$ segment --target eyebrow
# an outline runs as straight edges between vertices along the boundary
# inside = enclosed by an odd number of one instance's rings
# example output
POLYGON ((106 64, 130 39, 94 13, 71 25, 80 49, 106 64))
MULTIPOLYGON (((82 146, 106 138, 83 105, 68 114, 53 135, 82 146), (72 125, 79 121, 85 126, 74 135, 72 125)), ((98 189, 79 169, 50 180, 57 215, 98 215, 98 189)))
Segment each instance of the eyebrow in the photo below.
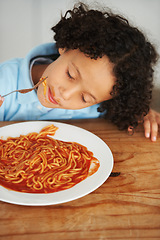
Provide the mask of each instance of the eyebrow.
MULTIPOLYGON (((72 62, 70 63, 73 65, 77 72, 80 78, 83 79, 81 74, 77 66, 72 62)), ((90 93, 89 93, 92 98, 97 102, 97 100, 95 96, 90 93)))

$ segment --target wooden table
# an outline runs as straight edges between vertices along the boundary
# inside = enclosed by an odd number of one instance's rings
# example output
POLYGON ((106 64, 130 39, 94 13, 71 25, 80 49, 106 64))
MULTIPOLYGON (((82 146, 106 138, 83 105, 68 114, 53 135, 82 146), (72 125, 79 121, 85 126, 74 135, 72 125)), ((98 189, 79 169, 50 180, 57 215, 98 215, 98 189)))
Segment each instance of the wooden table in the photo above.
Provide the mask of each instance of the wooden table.
MULTIPOLYGON (((160 239, 160 138, 154 144, 148 139, 144 139, 143 127, 139 126, 133 136, 130 136, 125 132, 120 131, 114 126, 101 119, 95 119, 91 120, 71 120, 64 122, 75 125, 88 130, 95 134, 105 141, 112 151, 114 159, 114 165, 113 172, 120 173, 120 175, 113 177, 109 177, 105 183, 99 188, 83 198, 62 204, 42 207, 34 207, 13 205, 5 202, 0 202, 0 240, 63 240, 78 240, 82 239, 86 240, 117 239, 126 240, 140 239, 151 240, 160 239)), ((6 125, 12 122, 1 122, 0 126, 6 125)))

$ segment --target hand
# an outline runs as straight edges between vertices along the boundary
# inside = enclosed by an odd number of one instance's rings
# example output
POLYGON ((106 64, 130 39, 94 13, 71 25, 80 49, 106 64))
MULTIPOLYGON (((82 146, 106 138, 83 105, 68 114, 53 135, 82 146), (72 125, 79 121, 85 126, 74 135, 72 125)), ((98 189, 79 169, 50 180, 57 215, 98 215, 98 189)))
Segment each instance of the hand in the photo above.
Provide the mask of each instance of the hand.
POLYGON ((0 94, 0 108, 4 101, 4 98, 2 97, 1 96, 0 94))
POLYGON ((144 123, 145 137, 147 138, 151 138, 151 141, 156 141, 158 133, 158 128, 160 125, 160 113, 157 112, 151 109, 150 109, 148 114, 144 117, 144 123))

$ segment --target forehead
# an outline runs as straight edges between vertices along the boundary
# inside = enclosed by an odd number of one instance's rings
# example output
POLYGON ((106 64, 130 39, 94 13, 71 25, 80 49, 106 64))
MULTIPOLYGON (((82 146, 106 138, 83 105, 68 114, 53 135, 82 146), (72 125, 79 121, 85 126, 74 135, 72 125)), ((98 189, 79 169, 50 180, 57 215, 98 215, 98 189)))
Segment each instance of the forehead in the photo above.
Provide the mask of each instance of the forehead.
POLYGON ((87 73, 96 77, 99 78, 104 74, 107 78, 108 75, 112 75, 114 78, 113 71, 114 64, 110 62, 109 58, 105 55, 103 57, 95 59, 92 59, 88 56, 87 56, 82 52, 77 49, 74 50, 69 50, 68 49, 67 54, 69 58, 68 60, 72 62, 78 69, 78 66, 82 67, 83 70, 87 72, 87 73))

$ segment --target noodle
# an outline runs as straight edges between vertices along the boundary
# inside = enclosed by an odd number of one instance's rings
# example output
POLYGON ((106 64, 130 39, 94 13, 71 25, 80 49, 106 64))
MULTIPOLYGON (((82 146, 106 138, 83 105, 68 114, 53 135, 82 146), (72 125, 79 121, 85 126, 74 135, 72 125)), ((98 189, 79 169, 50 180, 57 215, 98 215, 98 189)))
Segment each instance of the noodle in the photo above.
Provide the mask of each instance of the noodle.
POLYGON ((46 94, 46 81, 45 79, 43 83, 42 81, 42 85, 44 86, 44 97, 46 94))
POLYGON ((92 152, 88 151, 86 147, 74 142, 66 142, 58 140, 48 136, 49 135, 53 136, 58 128, 53 125, 46 126, 38 133, 33 132, 26 135, 22 135, 14 138, 10 137, 6 140, 0 140, 0 185, 16 191, 32 193, 48 193, 55 192, 71 188, 72 187, 97 171, 100 165, 98 160, 94 157, 92 152))

